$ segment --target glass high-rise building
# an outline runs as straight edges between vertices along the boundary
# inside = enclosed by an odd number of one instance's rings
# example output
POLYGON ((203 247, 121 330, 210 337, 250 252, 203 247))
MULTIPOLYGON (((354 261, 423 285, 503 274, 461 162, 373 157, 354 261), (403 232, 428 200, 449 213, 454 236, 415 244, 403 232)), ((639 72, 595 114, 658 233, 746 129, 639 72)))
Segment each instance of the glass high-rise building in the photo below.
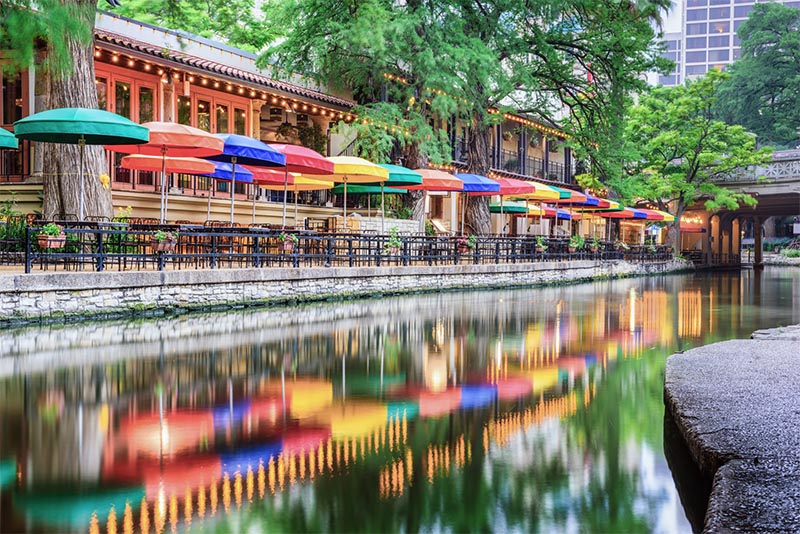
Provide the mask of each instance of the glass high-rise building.
MULTIPOLYGON (((756 2, 752 0, 677 0, 662 24, 663 38, 667 47, 664 55, 675 62, 675 69, 668 75, 653 75, 648 78, 652 84, 673 85, 681 84, 686 80, 702 75, 713 68, 722 68, 739 57, 739 40, 735 32, 747 18, 756 2)), ((778 1, 786 5, 800 8, 800 1, 778 1)))

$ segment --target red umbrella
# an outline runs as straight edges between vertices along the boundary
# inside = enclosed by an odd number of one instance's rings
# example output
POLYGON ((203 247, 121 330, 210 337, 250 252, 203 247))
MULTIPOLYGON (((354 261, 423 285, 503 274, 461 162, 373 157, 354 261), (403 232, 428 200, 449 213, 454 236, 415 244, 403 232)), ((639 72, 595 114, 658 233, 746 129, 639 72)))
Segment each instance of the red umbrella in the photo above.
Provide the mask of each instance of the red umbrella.
POLYGON ((446 172, 433 169, 415 169, 416 172, 422 175, 423 183, 420 185, 414 185, 406 186, 405 189, 410 190, 443 192, 444 191, 463 191, 463 181, 451 174, 446 172))
POLYGON ((163 170, 168 173, 182 173, 203 175, 204 174, 213 174, 215 170, 215 166, 213 162, 203 159, 188 157, 165 157, 138 154, 134 154, 123 157, 121 161, 121 166, 126 169, 144 171, 158 172, 163 170))
POLYGON ((162 160, 161 195, 161 223, 165 222, 167 210, 166 175, 166 157, 204 157, 216 155, 222 153, 224 146, 223 140, 205 131, 185 125, 169 122, 149 122, 141 125, 150 130, 150 140, 147 144, 135 145, 117 145, 107 146, 105 149, 123 153, 161 156, 162 160))
POLYGON ((284 170, 284 189, 282 227, 285 227, 286 217, 286 209, 288 185, 291 184, 289 173, 292 172, 310 175, 328 175, 334 173, 334 163, 315 151, 305 147, 296 145, 280 144, 270 144, 270 146, 284 155, 286 159, 286 166, 284 170))
POLYGON ((489 196, 493 195, 508 196, 532 194, 536 192, 536 186, 532 183, 525 181, 512 178, 493 178, 500 184, 500 188, 499 192, 482 192, 470 193, 470 195, 477 196, 489 196))

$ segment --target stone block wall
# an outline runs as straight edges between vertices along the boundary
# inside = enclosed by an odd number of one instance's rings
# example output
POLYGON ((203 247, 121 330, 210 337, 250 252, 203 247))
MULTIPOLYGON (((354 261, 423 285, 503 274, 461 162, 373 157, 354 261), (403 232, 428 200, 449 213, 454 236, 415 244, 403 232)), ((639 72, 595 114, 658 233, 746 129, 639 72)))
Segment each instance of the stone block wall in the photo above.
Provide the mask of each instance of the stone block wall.
POLYGON ((679 260, 647 264, 633 264, 622 261, 587 261, 491 265, 410 266, 349 268, 281 268, 145 272, 47 273, 0 275, 0 323, 21 323, 57 320, 79 317, 118 315, 145 315, 154 313, 176 313, 184 310, 241 307, 387 294, 395 294, 460 289, 527 286, 649 274, 689 269, 692 265, 679 260))

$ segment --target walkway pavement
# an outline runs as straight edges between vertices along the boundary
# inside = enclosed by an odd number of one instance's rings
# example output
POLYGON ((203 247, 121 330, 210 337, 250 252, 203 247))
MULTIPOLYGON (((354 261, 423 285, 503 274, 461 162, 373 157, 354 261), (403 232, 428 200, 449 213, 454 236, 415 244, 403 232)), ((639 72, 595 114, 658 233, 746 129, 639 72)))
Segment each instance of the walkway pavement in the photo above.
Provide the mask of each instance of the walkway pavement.
POLYGON ((713 344, 671 356, 666 363, 665 402, 701 471, 706 475, 714 477, 705 524, 705 532, 800 532, 800 324, 796 326, 756 332, 751 340, 736 340, 713 344))

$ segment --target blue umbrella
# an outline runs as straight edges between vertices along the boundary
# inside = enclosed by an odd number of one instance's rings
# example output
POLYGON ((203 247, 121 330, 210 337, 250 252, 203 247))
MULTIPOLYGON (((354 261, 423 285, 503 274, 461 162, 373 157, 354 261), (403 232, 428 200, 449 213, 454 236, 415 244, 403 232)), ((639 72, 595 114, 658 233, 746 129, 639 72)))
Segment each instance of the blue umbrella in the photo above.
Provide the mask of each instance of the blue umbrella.
MULTIPOLYGON (((467 193, 472 192, 490 193, 492 192, 499 193, 501 184, 485 176, 466 173, 456 173, 455 176, 464 182, 464 186, 463 191, 467 193)), ((464 234, 464 223, 466 206, 464 206, 462 210, 461 233, 464 234)), ((466 196, 464 196, 464 200, 466 203, 466 196)))
POLYGON ((284 167, 287 163, 284 155, 261 141, 246 136, 235 134, 215 134, 224 141, 223 154, 206 158, 215 161, 229 162, 233 165, 231 175, 231 201, 230 222, 234 221, 234 192, 237 173, 242 169, 237 169, 236 165, 249 165, 259 167, 284 167))
MULTIPOLYGON (((215 167, 215 171, 213 174, 205 175, 204 176, 214 179, 226 181, 232 181, 234 176, 233 164, 225 162, 214 161, 215 167)), ((236 179, 241 182, 252 183, 253 179, 253 173, 243 167, 236 168, 236 179)), ((213 189, 213 181, 212 183, 212 189, 209 190, 207 206, 207 219, 210 219, 210 214, 211 196, 213 189)))

